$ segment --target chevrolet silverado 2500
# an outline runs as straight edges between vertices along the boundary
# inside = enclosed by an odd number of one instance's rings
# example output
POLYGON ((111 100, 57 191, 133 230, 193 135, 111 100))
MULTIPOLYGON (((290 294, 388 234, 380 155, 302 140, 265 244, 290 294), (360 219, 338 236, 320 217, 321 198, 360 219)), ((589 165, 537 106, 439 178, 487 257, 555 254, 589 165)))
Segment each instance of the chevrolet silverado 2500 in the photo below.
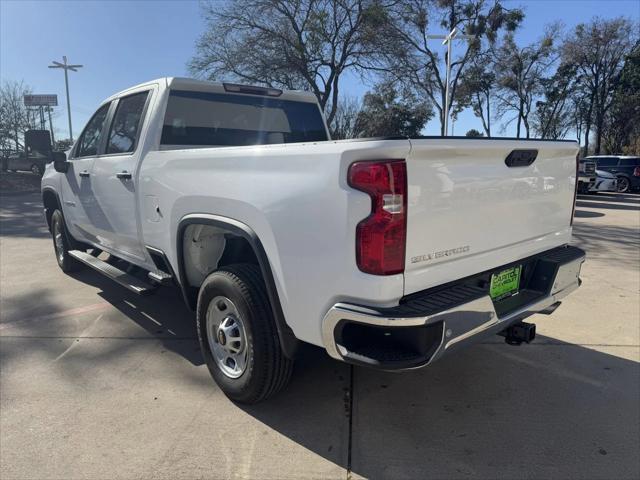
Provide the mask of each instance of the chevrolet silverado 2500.
POLYGON ((88 265, 139 294, 151 293, 161 285, 176 285, 195 314, 202 355, 215 381, 231 399, 252 404, 278 392, 288 381, 298 345, 303 341, 322 347, 337 360, 389 370, 401 370, 424 366, 465 345, 494 334, 502 334, 510 344, 528 343, 535 336, 535 325, 521 321, 534 313, 551 313, 565 296, 577 288, 584 251, 569 245, 577 178, 575 142, 440 138, 390 138, 332 141, 316 99, 310 93, 163 77, 109 97, 95 113, 68 154, 57 154, 42 178, 43 202, 58 264, 65 273, 88 265))

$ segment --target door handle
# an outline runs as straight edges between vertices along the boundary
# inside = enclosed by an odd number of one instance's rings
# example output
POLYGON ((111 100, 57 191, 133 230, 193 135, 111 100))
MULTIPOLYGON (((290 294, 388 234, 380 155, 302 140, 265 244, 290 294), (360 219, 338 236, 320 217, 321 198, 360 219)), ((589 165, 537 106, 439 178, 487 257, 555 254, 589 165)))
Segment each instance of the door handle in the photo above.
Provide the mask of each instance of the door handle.
POLYGON ((116 177, 120 179, 130 179, 132 178, 132 174, 126 171, 121 171, 123 172, 116 173, 116 177))
POLYGON ((90 172, 86 170, 82 170, 84 171, 79 172, 79 176, 82 177, 90 177, 90 172))

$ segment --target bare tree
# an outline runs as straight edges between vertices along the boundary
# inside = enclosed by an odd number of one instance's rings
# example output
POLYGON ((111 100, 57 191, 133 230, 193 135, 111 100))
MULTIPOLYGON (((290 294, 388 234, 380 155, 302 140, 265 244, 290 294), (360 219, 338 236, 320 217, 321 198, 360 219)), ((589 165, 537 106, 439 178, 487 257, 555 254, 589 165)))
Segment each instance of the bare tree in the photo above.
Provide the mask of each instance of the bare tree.
POLYGON ((31 117, 30 113, 24 105, 23 96, 31 93, 31 88, 27 86, 21 81, 4 81, 0 89, 0 147, 3 150, 20 150, 24 148, 22 141, 23 139, 24 131, 32 127, 34 122, 31 117))
POLYGON ((232 0, 224 4, 212 1, 202 5, 207 28, 197 43, 197 53, 189 65, 192 73, 213 79, 221 79, 230 76, 241 81, 278 87, 306 89, 314 93, 325 113, 329 124, 333 123, 340 99, 340 83, 345 70, 362 68, 372 53, 371 38, 375 37, 376 28, 384 18, 384 8, 378 1, 370 0, 232 0))
POLYGON ((556 60, 553 38, 557 36, 560 27, 556 24, 549 27, 543 37, 539 40, 522 48, 517 45, 512 34, 507 34, 496 55, 496 69, 499 87, 498 93, 497 114, 501 117, 515 112, 515 116, 504 125, 516 120, 516 136, 520 139, 522 127, 524 127, 526 138, 530 138, 532 124, 529 117, 533 110, 535 100, 542 94, 542 82, 549 68, 556 60))
POLYGON ((597 18, 593 19, 589 24, 578 24, 573 33, 565 42, 562 49, 563 63, 575 65, 580 83, 586 94, 586 104, 584 134, 585 150, 589 151, 589 141, 592 125, 595 129, 595 154, 600 154, 606 116, 613 103, 613 94, 617 78, 623 66, 625 57, 630 51, 638 35, 630 20, 622 17, 616 19, 608 20, 597 18))
POLYGON ((380 37, 384 43, 379 50, 379 68, 396 76, 398 80, 410 85, 415 90, 425 96, 436 109, 441 125, 441 134, 444 135, 444 118, 449 114, 445 111, 446 97, 446 55, 441 55, 442 47, 441 42, 429 39, 427 35, 448 33, 455 28, 466 34, 476 36, 475 40, 456 43, 456 51, 461 52, 451 62, 450 95, 455 100, 458 86, 469 63, 479 52, 483 42, 493 43, 501 30, 512 31, 516 29, 525 14, 519 9, 508 9, 498 0, 399 0, 387 8, 388 18, 380 37))
POLYGON ((342 139, 357 138, 356 123, 361 108, 361 102, 357 97, 349 96, 344 96, 339 99, 338 107, 335 112, 332 124, 328 125, 331 131, 332 138, 337 140, 342 139))

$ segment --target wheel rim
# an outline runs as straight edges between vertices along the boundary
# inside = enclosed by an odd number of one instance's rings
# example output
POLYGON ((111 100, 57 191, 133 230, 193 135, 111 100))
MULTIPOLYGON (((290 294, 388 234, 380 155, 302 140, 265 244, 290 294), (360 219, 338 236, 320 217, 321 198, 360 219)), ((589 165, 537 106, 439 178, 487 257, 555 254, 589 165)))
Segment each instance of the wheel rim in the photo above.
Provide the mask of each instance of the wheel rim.
POLYGON ((37 174, 39 173, 39 169, 36 165, 32 165, 31 169, 32 173, 37 174))
POLYGON ((618 178, 618 184, 617 182, 619 192, 624 192, 627 190, 628 186, 629 183, 627 179, 623 177, 619 177, 621 178, 618 178))
POLYGON ((234 303, 228 298, 224 296, 216 296, 211 302, 207 311, 206 322, 208 344, 219 369, 229 378, 238 378, 245 372, 247 361, 247 343, 243 321, 234 303))
POLYGON ((62 230, 60 226, 60 222, 56 221, 54 224, 53 229, 54 243, 57 257, 60 262, 64 262, 64 248, 63 235, 62 230))

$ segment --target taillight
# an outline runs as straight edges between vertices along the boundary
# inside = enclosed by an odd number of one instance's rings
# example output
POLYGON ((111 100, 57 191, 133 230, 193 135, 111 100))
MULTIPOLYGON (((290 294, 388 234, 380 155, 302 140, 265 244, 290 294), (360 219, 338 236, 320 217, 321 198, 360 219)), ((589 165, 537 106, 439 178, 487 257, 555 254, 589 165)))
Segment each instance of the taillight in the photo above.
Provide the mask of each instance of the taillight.
POLYGON ((633 176, 638 177, 640 177, 640 166, 637 167, 636 166, 633 172, 633 176))
POLYGON ((356 260, 359 269, 366 273, 378 275, 389 275, 403 273, 405 258, 407 206, 407 185, 406 164, 404 160, 386 160, 384 161, 361 161, 353 163, 349 168, 348 182, 351 187, 366 193, 371 197, 372 203, 371 214, 359 223, 356 230, 356 260))
POLYGON ((574 192, 573 203, 570 221, 570 226, 574 225, 573 224, 574 219, 576 202, 577 198, 578 188, 579 169, 580 165, 579 160, 579 153, 576 157, 575 183, 574 188, 574 192))

